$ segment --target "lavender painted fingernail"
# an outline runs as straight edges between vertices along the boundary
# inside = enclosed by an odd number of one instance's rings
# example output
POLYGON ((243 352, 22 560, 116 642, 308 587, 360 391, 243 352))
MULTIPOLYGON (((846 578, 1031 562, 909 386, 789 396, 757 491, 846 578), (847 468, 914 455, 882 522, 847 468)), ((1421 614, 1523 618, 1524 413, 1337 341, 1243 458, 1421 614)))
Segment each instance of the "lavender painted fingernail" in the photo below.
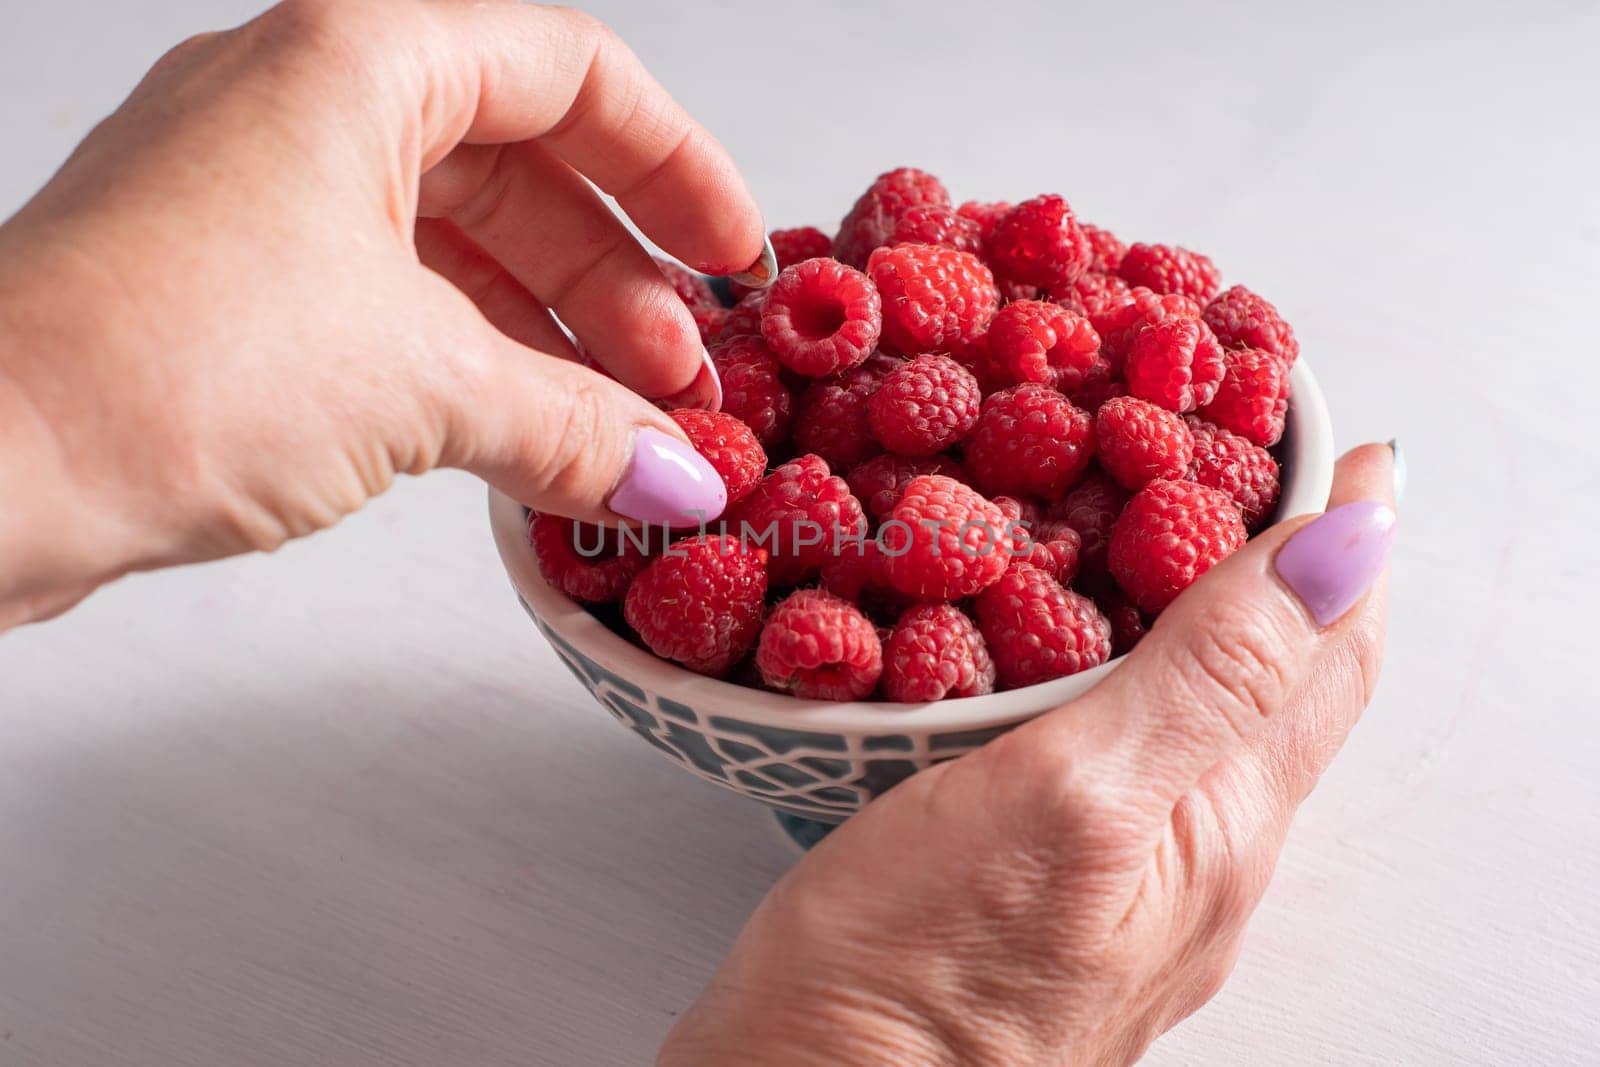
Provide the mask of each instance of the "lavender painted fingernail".
POLYGON ((1326 626, 1340 617, 1364 595, 1382 571, 1395 537, 1396 513, 1384 503, 1357 501, 1333 508, 1295 533, 1279 550, 1274 566, 1282 579, 1306 607, 1319 626, 1326 626))
POLYGON ((689 526, 713 519, 721 514, 727 503, 726 485, 714 468, 688 444, 651 427, 642 427, 636 434, 633 453, 607 503, 611 510, 624 517, 650 523, 689 526))
POLYGON ((769 237, 765 239, 763 249, 757 260, 744 270, 730 275, 732 281, 751 288, 759 289, 769 287, 776 279, 778 272, 775 251, 769 237))

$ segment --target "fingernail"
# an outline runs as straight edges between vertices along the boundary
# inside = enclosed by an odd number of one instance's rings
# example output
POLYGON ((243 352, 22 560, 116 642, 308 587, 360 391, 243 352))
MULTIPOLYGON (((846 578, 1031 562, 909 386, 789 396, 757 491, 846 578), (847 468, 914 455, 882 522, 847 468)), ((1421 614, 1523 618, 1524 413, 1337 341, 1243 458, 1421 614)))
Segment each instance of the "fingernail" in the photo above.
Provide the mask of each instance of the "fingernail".
POLYGON ((1279 551, 1275 563, 1276 572, 1306 607, 1319 626, 1327 626, 1340 617, 1365 594, 1382 570, 1395 537, 1396 513, 1385 504, 1369 501, 1358 501, 1333 508, 1294 534, 1279 551))
POLYGON ((719 374, 708 352, 703 350, 702 365, 695 378, 687 387, 675 394, 655 401, 656 405, 666 411, 685 408, 693 408, 715 412, 720 411, 723 401, 723 393, 719 374))
POLYGON ((720 376, 708 351, 703 349, 701 369, 692 383, 681 395, 685 398, 685 403, 679 406, 691 406, 714 412, 720 411, 723 401, 723 394, 720 376))
POLYGON ((714 468, 687 443, 651 427, 643 427, 636 433, 633 453, 607 503, 612 511, 624 517, 648 523, 689 526, 718 517, 728 503, 725 484, 714 468))
POLYGON ((778 273, 776 256, 769 236, 764 241, 764 247, 758 259, 746 269, 729 276, 731 281, 751 288, 758 289, 769 287, 776 279, 778 273))
POLYGON ((1393 495, 1397 504, 1401 502, 1406 487, 1407 471, 1405 456, 1396 439, 1392 438, 1388 442, 1392 452, 1393 484, 1393 495))

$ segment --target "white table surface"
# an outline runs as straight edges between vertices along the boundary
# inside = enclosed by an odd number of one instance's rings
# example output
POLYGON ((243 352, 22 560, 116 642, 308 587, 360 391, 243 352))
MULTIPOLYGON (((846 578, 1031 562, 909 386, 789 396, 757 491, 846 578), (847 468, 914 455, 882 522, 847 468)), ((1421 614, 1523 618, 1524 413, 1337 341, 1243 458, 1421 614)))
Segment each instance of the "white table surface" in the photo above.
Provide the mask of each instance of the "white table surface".
MULTIPOLYGON (((1409 456, 1387 673, 1368 716, 1301 816, 1228 990, 1150 1053, 1149 1063, 1597 1063, 1600 1043, 1600 704, 1594 679, 1600 298, 1600 8, 1590 3, 1287 6, 1153 11, 1148 4, 983 5, 993 22, 969 30, 956 5, 612 3, 596 5, 741 161, 773 224, 832 223, 877 170, 909 162, 942 174, 958 197, 1018 197, 1055 190, 1124 236, 1191 243, 1285 308, 1327 390, 1342 445, 1399 435, 1409 456)), ((482 488, 447 473, 406 483, 344 526, 277 554, 124 581, 56 621, 0 638, 0 1063, 12 1066, 639 1064, 707 977, 746 915, 794 855, 760 809, 686 775, 616 727, 561 669, 516 607, 487 536, 482 488)), ((246 0, 0 1, 0 214, 16 208, 168 43, 251 13, 246 0)))

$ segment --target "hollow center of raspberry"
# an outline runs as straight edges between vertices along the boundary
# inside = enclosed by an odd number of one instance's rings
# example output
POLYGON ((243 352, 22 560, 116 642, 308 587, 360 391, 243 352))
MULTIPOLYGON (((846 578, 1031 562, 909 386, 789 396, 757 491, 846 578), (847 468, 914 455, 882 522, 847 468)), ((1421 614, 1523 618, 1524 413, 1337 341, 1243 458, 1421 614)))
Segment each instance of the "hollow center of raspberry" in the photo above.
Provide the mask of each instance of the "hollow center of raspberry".
POLYGON ((813 684, 834 687, 845 685, 852 681, 857 670, 852 664, 841 661, 834 661, 820 664, 806 672, 813 684))
POLYGON ((827 338, 837 333, 847 320, 846 309, 842 303, 829 301, 815 301, 802 304, 794 309, 791 320, 792 327, 799 336, 808 340, 819 340, 827 338))

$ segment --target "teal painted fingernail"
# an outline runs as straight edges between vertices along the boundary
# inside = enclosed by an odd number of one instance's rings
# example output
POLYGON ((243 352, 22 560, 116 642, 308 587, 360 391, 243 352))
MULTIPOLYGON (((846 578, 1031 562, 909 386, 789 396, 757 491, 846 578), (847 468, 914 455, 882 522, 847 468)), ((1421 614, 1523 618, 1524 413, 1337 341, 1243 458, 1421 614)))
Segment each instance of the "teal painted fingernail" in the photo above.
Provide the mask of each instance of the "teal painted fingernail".
POLYGON ((1392 452, 1393 486, 1393 495, 1397 504, 1402 500, 1406 486, 1407 474, 1407 468, 1404 454, 1396 438, 1392 438, 1387 442, 1392 452))

